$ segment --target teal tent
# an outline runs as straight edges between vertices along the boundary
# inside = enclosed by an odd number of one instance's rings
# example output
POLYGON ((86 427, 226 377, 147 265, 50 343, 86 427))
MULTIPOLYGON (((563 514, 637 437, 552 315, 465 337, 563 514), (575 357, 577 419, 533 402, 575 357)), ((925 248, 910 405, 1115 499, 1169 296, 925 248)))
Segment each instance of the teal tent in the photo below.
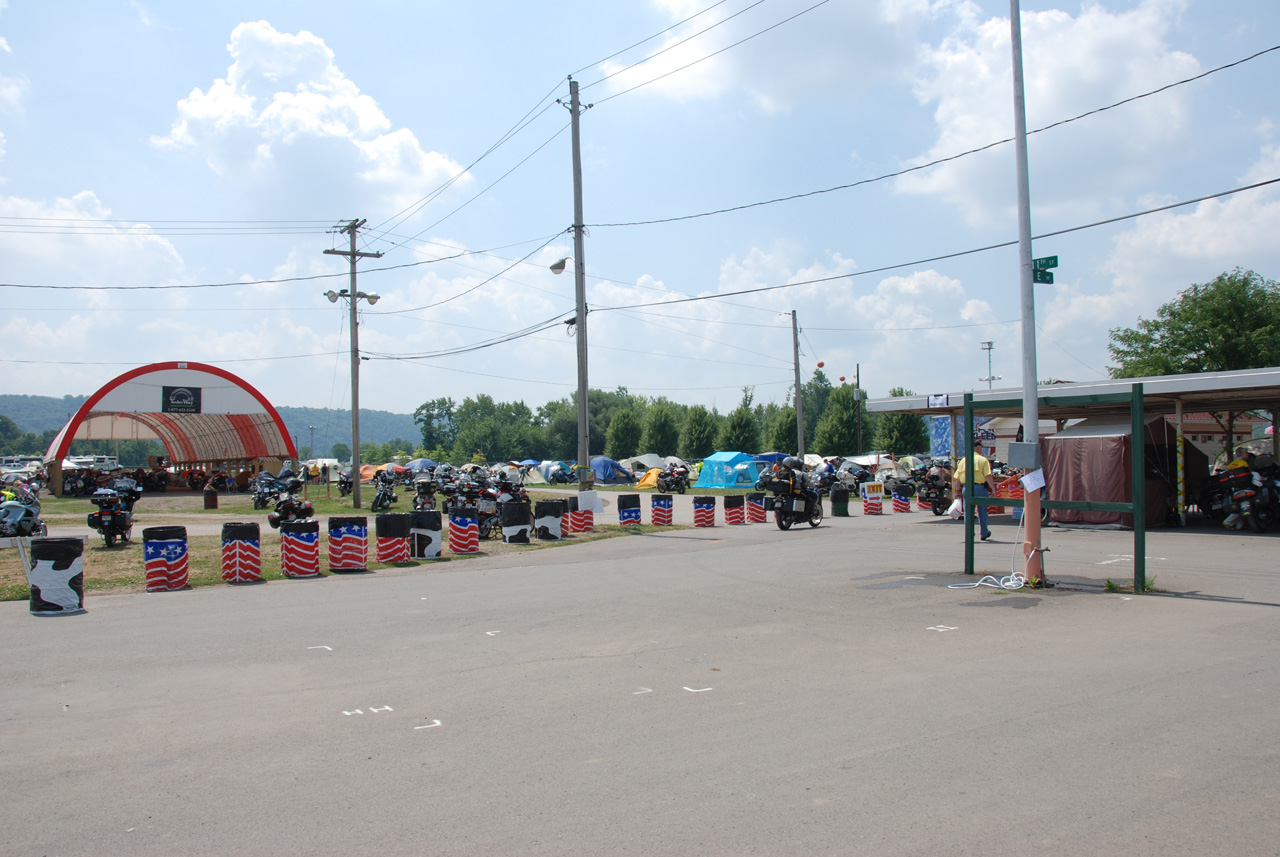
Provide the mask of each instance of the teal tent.
POLYGON ((759 463, 750 455, 740 452, 717 452, 703 461, 700 475, 694 488, 752 488, 759 477, 759 463))

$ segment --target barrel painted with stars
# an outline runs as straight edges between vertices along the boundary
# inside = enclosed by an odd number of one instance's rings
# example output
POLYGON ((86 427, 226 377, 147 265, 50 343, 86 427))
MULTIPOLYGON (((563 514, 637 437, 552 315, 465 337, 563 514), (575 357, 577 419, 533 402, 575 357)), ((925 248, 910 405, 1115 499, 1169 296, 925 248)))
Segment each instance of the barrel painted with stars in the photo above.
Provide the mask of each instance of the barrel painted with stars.
POLYGON ((410 517, 408 513, 386 513, 375 516, 376 561, 383 564, 404 563, 411 559, 409 539, 410 533, 410 517))
POLYGON ((761 492, 754 492, 746 494, 746 518, 748 523, 767 523, 767 518, 765 495, 761 492))
POLYGON ((320 577, 319 522, 314 520, 283 522, 280 527, 280 550, 281 572, 287 578, 294 579, 313 578, 320 577))
POLYGON ((473 554, 479 552, 479 540, 478 511, 475 507, 456 507, 450 510, 449 521, 448 542, 451 553, 458 554, 473 554))
POLYGON ((620 526, 633 526, 641 524, 640 496, 636 494, 624 494, 617 497, 619 521, 620 526))
POLYGON ((745 514, 745 495, 726 495, 724 498, 724 514, 726 525, 741 525, 746 523, 745 514))
POLYGON ((229 522, 223 524, 221 532, 221 577, 224 582, 233 583, 253 583, 261 581, 260 525, 256 522, 229 522))
POLYGON ((143 537, 145 585, 147 592, 177 591, 188 588, 188 546, 186 528, 182 526, 160 526, 143 529, 143 537))
POLYGON ((368 536, 367 517, 330 517, 328 523, 328 558, 330 571, 344 573, 367 571, 367 546, 368 536))
POLYGON ((716 496, 711 496, 697 496, 693 497, 694 517, 694 527, 715 527, 716 496))
POLYGON ((894 493, 892 496, 892 508, 894 513, 912 512, 911 507, 910 498, 904 495, 894 493))
POLYGON ((651 521, 654 526, 670 526, 673 522, 673 497, 669 494, 657 494, 652 496, 651 507, 651 521))

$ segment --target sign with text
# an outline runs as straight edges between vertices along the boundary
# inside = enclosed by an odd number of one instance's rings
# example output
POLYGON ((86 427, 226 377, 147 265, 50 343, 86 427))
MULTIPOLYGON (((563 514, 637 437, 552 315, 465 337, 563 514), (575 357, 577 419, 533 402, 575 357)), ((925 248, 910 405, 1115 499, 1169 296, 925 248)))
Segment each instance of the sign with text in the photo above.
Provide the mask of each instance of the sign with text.
POLYGON ((162 386, 162 413, 187 413, 196 414, 201 413, 201 388, 197 387, 171 386, 162 386))

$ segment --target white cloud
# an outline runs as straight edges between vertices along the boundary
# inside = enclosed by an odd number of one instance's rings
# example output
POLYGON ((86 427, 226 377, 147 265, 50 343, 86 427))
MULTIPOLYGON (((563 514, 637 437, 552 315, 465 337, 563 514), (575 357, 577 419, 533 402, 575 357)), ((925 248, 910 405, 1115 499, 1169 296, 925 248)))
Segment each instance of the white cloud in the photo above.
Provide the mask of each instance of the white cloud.
MULTIPOLYGON (((1022 12, 1024 69, 1028 129, 1033 129, 1197 73, 1201 69, 1196 58, 1169 47, 1163 40, 1185 6, 1185 0, 1144 0, 1131 10, 1112 13, 1099 3, 1086 3, 1077 17, 1059 10, 1022 12)), ((1184 87, 1030 138, 1038 216, 1056 211, 1076 218, 1098 213, 1146 174, 1161 154, 1177 153, 1185 144, 1190 124, 1189 93, 1184 87)), ((969 9, 958 28, 937 47, 924 51, 924 72, 915 89, 922 104, 935 104, 938 141, 914 163, 927 162, 1009 137, 1013 131, 1010 35, 1008 18, 977 19, 969 9)), ((896 183, 901 192, 940 196, 961 210, 972 224, 1008 221, 1013 207, 1012 146, 1008 145, 904 177, 896 183)))
POLYGON ((281 33, 265 21, 240 23, 232 33, 228 50, 233 59, 225 77, 216 79, 205 91, 197 88, 178 104, 178 115, 168 135, 152 137, 153 144, 167 150, 199 150, 215 173, 260 182, 263 176, 293 175, 303 179, 323 174, 328 183, 356 177, 390 206, 399 207, 418 198, 462 169, 443 154, 425 151, 413 133, 405 128, 394 129, 373 98, 366 94, 335 65, 333 52, 320 38, 304 30, 295 34, 281 33))
MULTIPOLYGON (((667 35, 661 44, 647 48, 647 60, 629 70, 624 70, 644 57, 630 54, 602 64, 601 70, 614 76, 607 85, 613 93, 655 80, 641 91, 647 95, 682 100, 710 99, 735 90, 746 92, 763 111, 783 113, 798 101, 820 94, 842 93, 865 88, 870 81, 897 78, 911 66, 915 51, 915 28, 935 12, 927 0, 884 0, 876 4, 828 4, 776 27, 760 37, 728 48, 806 8, 805 4, 777 8, 768 3, 728 21, 729 12, 720 9, 701 15, 667 35), (680 45, 680 41, 704 30, 709 31, 680 45), (679 73, 659 78, 689 65, 679 73)), ((655 4, 673 21, 681 21, 707 5, 696 0, 655 0, 655 4)))

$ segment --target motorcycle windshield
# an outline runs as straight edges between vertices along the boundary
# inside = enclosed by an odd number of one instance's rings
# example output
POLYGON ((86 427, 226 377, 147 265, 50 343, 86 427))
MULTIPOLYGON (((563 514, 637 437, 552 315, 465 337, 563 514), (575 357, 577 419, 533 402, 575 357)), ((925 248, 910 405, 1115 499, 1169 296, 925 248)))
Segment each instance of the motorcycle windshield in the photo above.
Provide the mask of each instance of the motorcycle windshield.
POLYGON ((18 503, 13 501, 0 504, 0 523, 11 526, 16 525, 24 516, 27 512, 27 509, 18 503))

